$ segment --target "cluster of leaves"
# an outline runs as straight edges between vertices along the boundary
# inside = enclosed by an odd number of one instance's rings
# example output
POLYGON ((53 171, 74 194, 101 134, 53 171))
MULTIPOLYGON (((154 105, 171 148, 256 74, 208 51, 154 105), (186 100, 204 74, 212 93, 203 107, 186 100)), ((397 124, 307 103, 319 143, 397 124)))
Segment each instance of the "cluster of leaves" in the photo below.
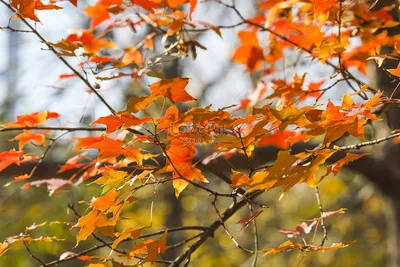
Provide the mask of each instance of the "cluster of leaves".
MULTIPOLYGON (((197 48, 206 49, 202 44, 190 38, 189 31, 211 30, 222 37, 221 27, 191 19, 197 4, 197 0, 133 0, 129 3, 118 0, 99 0, 93 5, 84 8, 91 21, 90 29, 76 30, 57 43, 45 42, 49 49, 65 62, 68 57, 84 58, 78 66, 92 70, 93 77, 99 81, 128 77, 139 79, 145 75, 161 78, 149 86, 149 95, 131 97, 124 111, 116 112, 90 83, 80 71, 68 65, 72 73, 60 74, 59 79, 75 78, 82 80, 110 110, 110 115, 95 119, 90 125, 105 125, 104 133, 95 136, 75 137, 76 144, 74 150, 79 153, 60 167, 58 173, 73 171, 70 179, 31 180, 37 167, 44 159, 54 143, 70 130, 59 126, 65 133, 54 138, 51 127, 42 126, 49 120, 60 118, 56 112, 40 112, 19 116, 16 121, 1 125, 2 130, 22 130, 10 141, 18 141, 18 148, 0 153, 0 171, 15 163, 37 162, 31 172, 17 177, 8 184, 23 182, 22 188, 45 184, 52 194, 67 192, 63 186, 77 186, 89 180, 103 187, 102 194, 87 204, 88 210, 72 228, 78 228, 77 244, 98 232, 113 239, 110 249, 115 250, 122 241, 131 239, 133 245, 124 256, 129 259, 138 258, 136 265, 156 262, 158 256, 167 250, 166 239, 167 230, 158 241, 140 237, 142 230, 152 226, 139 226, 117 230, 125 207, 137 200, 134 193, 146 186, 172 182, 177 198, 189 184, 218 197, 238 198, 250 202, 257 194, 276 187, 283 187, 283 194, 298 184, 305 183, 313 188, 328 174, 337 174, 343 166, 368 154, 350 153, 326 167, 326 174, 318 179, 317 173, 330 157, 349 149, 334 144, 346 134, 364 140, 364 127, 370 121, 380 119, 373 110, 383 104, 394 100, 358 80, 348 69, 366 74, 366 60, 372 57, 376 60, 386 59, 375 55, 383 45, 395 45, 399 36, 389 37, 384 29, 398 26, 391 16, 389 7, 374 11, 365 3, 357 1, 258 1, 258 14, 254 18, 245 19, 234 4, 218 3, 235 12, 246 28, 238 33, 241 42, 232 55, 232 61, 245 66, 247 72, 259 74, 258 87, 237 106, 212 110, 211 106, 193 108, 183 112, 179 110, 177 103, 197 100, 185 91, 189 78, 162 79, 161 67, 165 56, 186 57, 190 51, 195 59, 197 48), (204 185, 209 181, 199 168, 195 155, 203 147, 212 147, 218 156, 229 158, 238 153, 249 162, 256 147, 273 145, 281 149, 273 165, 257 168, 250 166, 248 172, 232 169, 230 177, 231 194, 221 194, 204 185), (332 68, 335 75, 342 76, 333 85, 323 88, 329 79, 316 81, 296 73, 291 81, 269 78, 275 73, 274 64, 281 60, 286 50, 297 50, 332 68), (148 34, 136 45, 124 48, 103 36, 117 28, 138 28, 149 24, 156 30, 148 34), (325 104, 317 104, 323 94, 344 80, 354 92, 350 95, 345 93, 340 104, 336 105, 330 100, 325 104), (319 140, 320 145, 295 155, 291 150, 293 144, 306 141, 319 140), (28 144, 47 147, 40 156, 22 150, 28 144), (162 35, 161 42, 167 43, 161 55, 155 52, 154 41, 162 35), (150 115, 149 108, 162 102, 162 107, 157 116, 150 115), (99 154, 94 160, 88 151, 95 149, 99 154), (135 7, 136 21, 130 18, 131 9, 135 7), (362 41, 360 46, 353 45, 356 40, 362 41), (265 45, 260 43, 261 38, 268 41, 265 45), (187 6, 189 11, 185 13, 182 8, 187 6)), ((28 19, 39 22, 36 10, 60 9, 55 0, 46 5, 37 0, 13 1, 9 4, 3 2, 15 11, 15 15, 29 25, 28 19)), ((297 249, 305 251, 324 251, 345 247, 353 242, 346 242, 326 247, 314 244, 298 243, 290 240, 276 248, 263 250, 268 254, 297 249)), ((6 239, 0 248, 0 253, 4 253, 15 241, 28 242, 35 240, 49 242, 57 238, 33 239, 26 234, 6 239)), ((321 213, 321 218, 315 219, 310 228, 307 224, 288 232, 292 237, 310 233, 312 227, 328 216, 321 213)), ((247 227, 261 212, 255 212, 252 217, 241 221, 247 227)), ((106 257, 94 266, 104 266, 104 261, 115 261, 106 257)), ((393 75, 400 76, 398 69, 388 70, 393 75)), ((208 161, 215 159, 214 153, 203 160, 208 161)), ((34 33, 42 38, 32 27, 34 33)))

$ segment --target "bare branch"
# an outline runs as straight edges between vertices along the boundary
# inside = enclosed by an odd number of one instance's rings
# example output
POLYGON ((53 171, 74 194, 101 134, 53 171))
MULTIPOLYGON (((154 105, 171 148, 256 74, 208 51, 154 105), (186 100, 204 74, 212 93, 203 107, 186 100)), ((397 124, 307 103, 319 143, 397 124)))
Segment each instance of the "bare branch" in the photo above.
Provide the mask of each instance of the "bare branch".
POLYGON ((47 265, 38 257, 34 255, 26 243, 26 241, 23 241, 23 246, 24 244, 25 248, 31 257, 37 261, 42 264, 43 267, 49 266, 47 265))
POLYGON ((320 223, 323 230, 323 237, 321 242, 320 247, 324 247, 323 246, 327 238, 327 230, 324 221, 324 217, 323 219, 324 213, 322 203, 320 198, 319 189, 317 185, 315 188, 315 192, 317 200, 318 206, 319 206, 320 214, 321 218, 320 223))
POLYGON ((393 139, 400 136, 400 132, 398 132, 388 136, 373 140, 364 142, 357 144, 345 146, 339 147, 338 151, 339 150, 342 151, 349 150, 353 150, 360 149, 360 148, 372 145, 378 144, 382 142, 389 141, 387 140, 393 139))
MULTIPOLYGON (((240 202, 234 203, 228 208, 225 210, 221 216, 221 219, 214 221, 204 233, 200 237, 196 242, 192 244, 181 254, 168 266, 172 267, 177 267, 187 259, 209 238, 214 236, 215 231, 222 225, 222 223, 227 221, 231 217, 239 210, 247 204, 247 200, 241 200, 240 202)), ((250 194, 249 194, 248 198, 252 200, 259 196, 262 192, 260 191, 256 191, 250 194)))

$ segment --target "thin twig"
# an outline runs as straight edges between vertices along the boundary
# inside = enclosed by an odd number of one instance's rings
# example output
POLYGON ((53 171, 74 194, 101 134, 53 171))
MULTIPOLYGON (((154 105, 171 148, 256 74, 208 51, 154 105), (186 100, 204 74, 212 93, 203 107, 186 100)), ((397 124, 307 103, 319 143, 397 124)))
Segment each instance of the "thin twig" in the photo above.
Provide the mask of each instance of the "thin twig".
POLYGON ((221 226, 222 226, 225 232, 235 245, 240 249, 247 252, 254 253, 254 251, 243 247, 238 243, 234 237, 229 231, 226 227, 226 226, 223 220, 222 219, 220 212, 216 205, 217 197, 215 197, 212 203, 213 206, 221 222, 221 226))
POLYGON ((180 242, 173 245, 168 246, 168 250, 175 248, 176 248, 185 244, 195 239, 200 237, 203 234, 201 233, 195 235, 194 236, 184 240, 180 242))
MULTIPOLYGON (((214 1, 224 6, 233 10, 242 21, 243 22, 247 24, 252 25, 256 27, 261 29, 263 31, 269 32, 278 38, 289 43, 290 44, 300 49, 300 50, 309 54, 313 54, 313 51, 309 49, 304 47, 281 34, 269 28, 255 22, 251 20, 246 19, 240 12, 235 5, 235 4, 230 5, 226 4, 219 0, 214 1)), ((333 68, 333 69, 339 73, 342 73, 341 69, 329 60, 326 60, 326 64, 333 68)), ((358 79, 353 75, 347 71, 346 74, 347 77, 352 80, 359 84, 364 84, 358 79)), ((368 85, 368 89, 372 91, 377 92, 378 90, 368 85)))
POLYGON ((32 169, 30 173, 29 172, 29 177, 32 177, 36 170, 43 161, 46 156, 50 151, 53 146, 56 142, 57 140, 69 132, 65 132, 52 139, 51 140, 45 150, 41 156, 39 160, 36 164, 32 169))
MULTIPOLYGON (((63 259, 55 260, 46 264, 41 266, 42 267, 47 267, 59 264, 68 261, 78 258, 79 256, 86 255, 91 252, 95 251, 113 244, 113 240, 112 242, 108 242, 107 244, 101 244, 85 250, 70 257, 63 259)), ((204 231, 208 230, 208 227, 196 226, 183 226, 185 227, 180 227, 168 229, 169 234, 170 233, 172 232, 183 231, 193 230, 198 231, 204 231)), ((137 238, 146 238, 158 235, 161 235, 165 233, 165 230, 161 230, 163 231, 160 231, 149 234, 142 235, 137 238)), ((120 243, 124 243, 132 239, 126 239, 120 243)))
POLYGON ((360 149, 360 148, 372 145, 378 144, 382 142, 390 140, 400 136, 400 132, 398 132, 384 137, 377 139, 360 143, 352 145, 342 146, 337 149, 337 150, 342 151, 349 150, 353 150, 360 149))
POLYGON ((315 186, 315 192, 319 208, 321 217, 320 224, 323 230, 323 237, 321 242, 320 247, 324 247, 323 246, 327 238, 327 234, 328 235, 326 227, 324 223, 324 213, 322 203, 320 197, 319 190, 318 186, 315 186))
MULTIPOLYGON (((253 226, 254 244, 254 256, 251 267, 256 267, 258 258, 258 238, 258 229, 256 221, 256 219, 255 217, 252 221, 253 226)), ((250 216, 253 216, 254 210, 251 204, 248 204, 250 212, 250 216)))
MULTIPOLYGON (((247 201, 241 200, 240 202, 234 203, 222 213, 221 219, 216 219, 200 237, 197 241, 192 244, 181 254, 168 266, 173 267, 177 267, 183 262, 187 259, 205 242, 211 237, 213 237, 216 230, 222 225, 220 221, 225 222, 231 217, 239 210, 247 204, 247 201)), ((248 198, 253 200, 264 192, 262 191, 256 191, 249 194, 248 198)))
POLYGON ((88 87, 100 100, 110 111, 115 116, 116 112, 99 93, 90 83, 86 78, 73 67, 71 65, 63 56, 59 54, 55 48, 51 45, 47 41, 35 28, 10 5, 3 0, 0 0, 9 9, 18 16, 18 17, 32 32, 34 34, 47 46, 50 51, 54 53, 55 56, 61 60, 64 64, 66 66, 81 80, 85 83, 88 87))
POLYGON ((34 255, 26 243, 26 241, 23 241, 23 246, 24 244, 25 248, 30 255, 31 257, 37 261, 42 264, 43 267, 47 267, 49 265, 47 265, 38 257, 34 255))

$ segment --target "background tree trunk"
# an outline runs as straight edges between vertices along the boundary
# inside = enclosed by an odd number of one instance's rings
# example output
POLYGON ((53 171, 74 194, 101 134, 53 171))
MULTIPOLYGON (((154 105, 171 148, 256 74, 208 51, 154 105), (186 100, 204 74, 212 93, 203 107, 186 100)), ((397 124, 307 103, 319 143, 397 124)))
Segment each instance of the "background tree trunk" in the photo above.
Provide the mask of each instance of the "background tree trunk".
MULTIPOLYGON (((387 232, 388 244, 388 266, 400 266, 399 250, 400 248, 400 199, 399 186, 396 186, 396 190, 383 190, 388 199, 392 206, 393 221, 389 219, 387 232)), ((375 62, 370 61, 368 70, 369 78, 371 85, 385 93, 385 95, 397 98, 400 94, 398 87, 400 80, 390 75, 385 69, 396 68, 398 63, 393 60, 386 60, 380 69, 375 62)), ((400 181, 400 145, 394 145, 393 142, 387 142, 383 148, 383 153, 382 168, 386 169, 392 175, 388 176, 381 175, 382 184, 387 183, 387 188, 395 184, 398 185, 400 181)), ((400 129, 400 106, 397 104, 392 104, 385 112, 390 130, 400 129)), ((388 6, 393 7, 392 15, 395 20, 399 22, 399 1, 395 0, 381 0, 376 2, 374 9, 380 9, 388 6)), ((400 26, 388 29, 388 35, 391 36, 400 33, 400 26)), ((381 47, 381 55, 393 53, 393 47, 381 47)))

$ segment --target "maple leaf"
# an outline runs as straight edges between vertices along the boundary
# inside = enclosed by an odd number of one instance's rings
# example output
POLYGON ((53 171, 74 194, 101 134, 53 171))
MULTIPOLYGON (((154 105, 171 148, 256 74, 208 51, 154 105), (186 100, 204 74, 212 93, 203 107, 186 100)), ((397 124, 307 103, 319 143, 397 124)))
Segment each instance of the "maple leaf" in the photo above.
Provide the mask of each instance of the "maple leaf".
POLYGON ((312 2, 314 6, 314 16, 317 17, 318 17, 326 13, 335 5, 336 1, 337 0, 310 0, 310 2, 312 2))
POLYGON ((95 37, 91 31, 85 30, 77 30, 66 38, 66 41, 83 44, 82 45, 86 52, 92 53, 96 53, 103 49, 113 49, 118 48, 118 45, 114 42, 99 38, 95 37))
POLYGON ((123 155, 128 159, 137 162, 137 164, 141 166, 143 161, 143 157, 140 151, 140 149, 136 148, 124 148, 122 147, 123 143, 122 141, 112 139, 106 136, 105 135, 103 140, 94 144, 89 147, 91 148, 95 148, 99 150, 99 154, 98 159, 99 161, 110 158, 120 156, 118 155, 123 155))
POLYGON ((348 164, 353 161, 370 154, 372 153, 366 152, 366 153, 356 154, 350 153, 346 153, 346 156, 339 160, 327 166, 327 169, 326 174, 321 177, 320 181, 330 174, 331 173, 333 173, 335 176, 341 170, 343 166, 348 164))
POLYGON ((128 174, 127 172, 122 171, 118 171, 110 169, 108 169, 106 174, 99 178, 95 181, 93 183, 99 184, 104 186, 103 190, 103 194, 104 193, 115 187, 121 183, 127 178, 128 174))
POLYGON ((259 146, 265 146, 272 145, 281 149, 287 149, 297 142, 307 140, 306 136, 306 132, 296 131, 291 131, 286 129, 283 131, 279 131, 281 130, 277 129, 276 132, 270 135, 267 135, 259 140, 258 143, 259 146))
POLYGON ((100 142, 104 140, 104 136, 91 136, 87 137, 81 137, 83 138, 77 137, 72 138, 78 141, 74 148, 74 151, 77 151, 91 147, 94 144, 100 142))
POLYGON ((119 243, 125 239, 130 238, 134 241, 139 237, 141 232, 144 227, 138 227, 134 228, 126 228, 120 233, 118 237, 113 243, 111 247, 113 248, 111 249, 115 249, 119 243))
POLYGON ((284 230, 279 230, 279 232, 286 235, 290 238, 292 238, 298 236, 303 236, 309 234, 316 223, 316 221, 315 221, 309 225, 308 224, 304 222, 296 226, 297 227, 293 230, 289 230, 283 229, 284 230))
POLYGON ((2 242, 4 243, 0 243, 0 256, 1 256, 9 250, 8 245, 9 245, 8 242, 2 242))
POLYGON ((47 185, 47 188, 50 196, 54 194, 54 192, 65 185, 73 185, 71 181, 63 179, 55 178, 50 178, 52 179, 39 180, 27 183, 21 187, 23 188, 21 189, 27 189, 32 186, 38 186, 43 184, 47 185))
POLYGON ((322 251, 322 252, 335 250, 347 247, 352 244, 356 242, 357 241, 347 241, 349 242, 333 243, 330 247, 326 247, 314 246, 312 248, 313 251, 322 251))
POLYGON ((115 204, 115 201, 116 197, 120 194, 114 189, 113 189, 102 196, 98 198, 97 198, 91 202, 91 206, 99 210, 104 212, 105 211, 115 204))
POLYGON ((154 264, 159 254, 160 254, 164 252, 168 249, 168 246, 166 246, 166 236, 168 231, 167 229, 159 240, 147 243, 146 244, 148 254, 146 258, 142 261, 142 263, 149 262, 152 264, 154 264))
MULTIPOLYGON (((90 235, 98 228, 110 226, 115 226, 119 219, 118 213, 114 213, 114 215, 112 218, 108 218, 103 212, 94 208, 87 215, 83 216, 78 220, 77 224, 72 227, 76 228, 80 228, 79 232, 77 236, 77 241, 76 246, 78 245, 80 241, 86 240, 89 235, 90 235)), ((118 208, 120 212, 120 208, 118 207, 118 208)))
POLYGON ((61 173, 69 170, 79 168, 83 166, 85 164, 78 164, 78 161, 82 159, 86 156, 87 153, 85 152, 68 159, 65 165, 63 165, 57 173, 61 173))
POLYGON ((134 96, 128 100, 128 102, 126 110, 123 112, 136 113, 143 110, 157 99, 157 97, 151 96, 140 97, 134 96))
POLYGON ((104 264, 100 263, 92 263, 86 266, 87 267, 108 267, 104 264))
POLYGON ((288 83, 284 80, 273 80, 273 88, 274 92, 266 98, 268 99, 277 98, 281 101, 283 105, 288 105, 293 104, 296 100, 296 102, 300 102, 312 97, 312 98, 316 98, 320 96, 321 92, 317 91, 321 88, 319 87, 325 82, 311 82, 306 90, 304 84, 305 83, 306 73, 300 76, 296 72, 294 75, 293 82, 288 83))
POLYGON ((133 4, 139 5, 140 6, 146 10, 152 12, 154 12, 154 9, 157 9, 162 7, 162 4, 155 1, 149 0, 131 0, 133 4))
POLYGON ((336 151, 328 149, 321 150, 315 151, 310 154, 305 152, 291 156, 290 151, 279 151, 277 159, 272 167, 268 168, 268 175, 265 176, 263 180, 253 183, 248 192, 256 190, 268 190, 268 189, 280 186, 284 186, 283 192, 281 197, 295 185, 299 183, 306 183, 312 187, 316 185, 315 175, 321 165, 325 163, 325 161, 336 151), (309 165, 302 165, 303 162, 308 159, 312 160, 309 165))
POLYGON ((107 221, 107 217, 101 212, 97 210, 93 209, 90 213, 84 216, 79 219, 77 224, 73 227, 78 227, 80 228, 79 232, 77 236, 77 241, 76 246, 78 245, 80 241, 86 240, 89 235, 93 233, 93 232, 96 228, 97 225, 101 225, 105 223, 107 221))
POLYGON ((22 149, 27 142, 34 141, 37 143, 41 146, 44 144, 45 140, 45 135, 42 133, 38 133, 27 130, 24 130, 23 133, 17 135, 17 136, 10 140, 11 141, 15 140, 18 141, 19 141, 19 149, 22 149))
POLYGON ((25 155, 23 151, 17 151, 14 149, 11 150, 0 153, 0 171, 4 170, 6 168, 12 164, 15 164, 19 166, 21 161, 21 156, 25 155))
POLYGON ((105 117, 101 117, 95 121, 90 124, 103 124, 107 125, 107 127, 106 134, 114 132, 120 128, 126 129, 127 128, 134 126, 139 125, 148 120, 146 119, 140 119, 133 115, 126 113, 121 113, 117 115, 112 114, 105 117))
MULTIPOLYGON (((64 39, 62 39, 62 40, 56 43, 47 42, 47 44, 53 46, 53 47, 58 49, 60 54, 64 56, 76 56, 75 51, 81 47, 81 45, 73 42, 68 41, 64 39)), ((62 79, 67 77, 62 77, 60 74, 59 79, 62 79)), ((71 75, 73 74, 68 74, 68 79, 71 75)))
POLYGON ((22 17, 30 19, 36 22, 40 22, 39 18, 35 15, 35 10, 43 10, 62 9, 62 8, 58 6, 51 3, 49 4, 44 4, 39 0, 12 0, 10 4, 12 7, 18 10, 18 15, 19 13, 22 17))
POLYGON ((26 127, 30 127, 35 126, 41 124, 45 122, 49 119, 58 118, 59 114, 55 112, 49 112, 45 111, 47 112, 37 112, 29 114, 17 116, 17 121, 13 122, 6 123, 2 125, 1 126, 5 128, 18 127, 22 127, 20 128, 26 127))
POLYGON ((303 248, 304 246, 305 245, 301 244, 296 243, 296 244, 291 241, 287 241, 283 243, 278 247, 276 248, 270 248, 263 250, 266 253, 263 255, 274 254, 275 254, 291 250, 299 248, 303 248))
POLYGON ((263 51, 258 42, 257 35, 257 31, 241 31, 238 35, 242 43, 234 52, 232 58, 233 61, 247 66, 247 70, 251 72, 255 69, 260 67, 262 62, 264 59, 263 51))
POLYGON ((132 46, 123 50, 125 50, 125 53, 121 61, 122 62, 115 63, 114 66, 118 68, 127 66, 133 64, 134 64, 141 68, 143 65, 143 56, 141 52, 136 47, 132 46))
POLYGON ((231 172, 231 177, 230 177, 232 182, 231 186, 235 188, 241 188, 244 186, 248 185, 251 180, 248 176, 240 172, 238 172, 232 169, 231 172))
POLYGON ((252 212, 251 216, 249 218, 245 218, 238 221, 237 224, 243 224, 242 228, 239 230, 242 230, 246 228, 250 225, 250 223, 254 221, 256 217, 258 217, 263 211, 264 210, 260 210, 252 212))
POLYGON ((190 80, 187 78, 171 78, 173 79, 163 80, 154 83, 150 85, 150 90, 153 96, 161 96, 167 98, 169 98, 173 103, 178 102, 184 102, 193 100, 197 100, 191 96, 184 90, 190 80))
POLYGON ((194 11, 197 5, 198 1, 196 0, 190 0, 190 4, 189 17, 191 21, 192 19, 192 14, 194 11))
POLYGON ((92 19, 90 27, 92 28, 92 29, 96 27, 104 21, 108 20, 110 17, 110 12, 112 11, 112 7, 110 6, 118 6, 122 4, 124 2, 121 0, 100 0, 93 6, 87 6, 85 9, 86 14, 87 12, 88 17, 92 19))
POLYGON ((184 143, 177 139, 173 139, 169 145, 165 148, 165 152, 168 156, 169 159, 165 167, 157 171, 156 174, 171 172, 173 173, 173 185, 175 190, 176 198, 186 188, 188 184, 188 180, 198 180, 202 182, 208 182, 199 169, 195 168, 192 164, 196 149, 195 143, 184 143))
POLYGON ((321 217, 317 218, 315 218, 311 221, 317 221, 325 219, 338 214, 342 214, 345 213, 346 209, 347 208, 342 208, 340 209, 335 211, 323 212, 321 217))

